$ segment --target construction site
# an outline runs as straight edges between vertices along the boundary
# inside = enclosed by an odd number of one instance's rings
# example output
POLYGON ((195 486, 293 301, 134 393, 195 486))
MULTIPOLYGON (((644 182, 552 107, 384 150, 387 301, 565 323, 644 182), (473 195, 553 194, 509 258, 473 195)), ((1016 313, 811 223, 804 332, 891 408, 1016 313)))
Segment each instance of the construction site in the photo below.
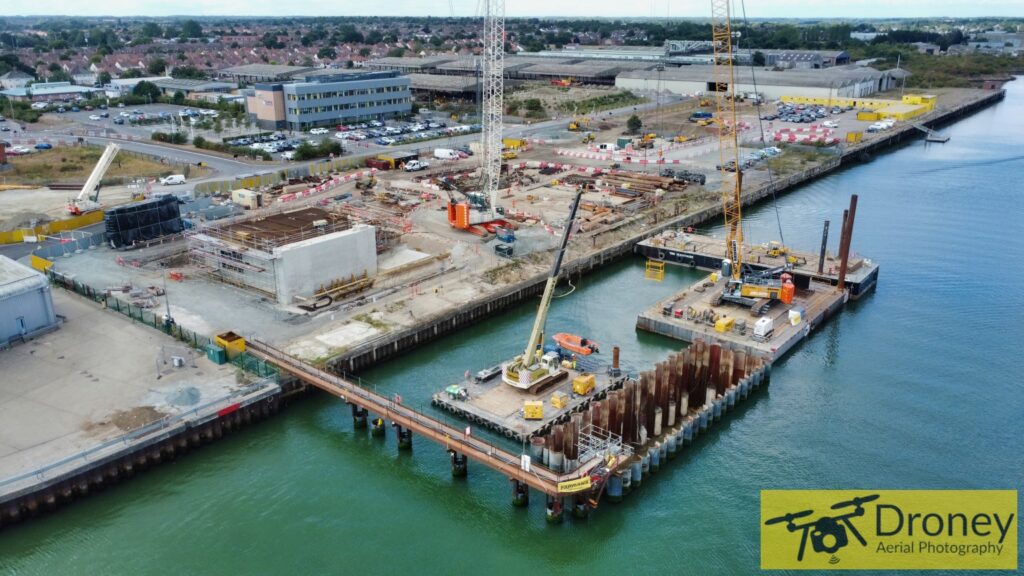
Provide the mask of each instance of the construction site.
MULTIPOLYGON (((879 263, 852 255, 856 195, 840 225, 838 250, 830 253, 827 221, 819 252, 744 238, 743 207, 779 194, 903 136, 859 130, 878 118, 857 119, 857 110, 836 112, 846 135, 825 126, 773 129, 761 122, 763 102, 735 93, 728 9, 714 13, 715 90, 638 113, 643 127, 631 129, 621 115, 575 114, 547 138, 509 136, 503 126, 503 7, 487 1, 480 89, 483 136, 469 146, 379 153, 354 170, 312 165, 275 174, 222 181, 187 199, 169 195, 141 199, 104 212, 107 233, 102 242, 86 236, 34 251, 29 262, 53 280, 102 297, 103 306, 125 306, 146 312, 156 328, 208 336, 214 349, 225 333, 247 344, 244 355, 279 372, 285 381, 323 389, 350 404, 356 426, 366 426, 367 412, 375 414, 374 433, 389 419, 398 429, 400 445, 411 445, 412 431, 449 448, 454 473, 464 473, 467 457, 511 478, 515 503, 527 503, 530 488, 545 494, 549 518, 560 520, 564 497, 582 517, 605 495, 614 500, 755 389, 769 383, 771 366, 847 303, 870 292, 878 283, 879 263), (621 368, 617 346, 609 363, 592 359, 600 345, 587 335, 548 332, 546 318, 556 287, 566 279, 628 256, 646 259, 646 283, 663 280, 666 265, 699 268, 711 274, 640 313, 636 327, 693 344, 651 369, 630 374, 621 368), (433 411, 422 414, 367 389, 354 374, 538 295, 537 313, 519 354, 496 363, 487 359, 461 382, 431 382, 433 411), (492 444, 439 421, 441 410, 492 432, 497 439, 492 444), (726 237, 715 238, 695 232, 693 227, 724 221, 726 237), (531 446, 518 455, 506 439, 531 446)), ((104 210, 94 188, 118 150, 110 147, 68 211, 80 217, 104 210)), ((946 112, 933 105, 914 121, 938 120, 946 112)), ((898 134, 918 131, 908 124, 898 134)), ((980 95, 970 105, 986 105, 980 95)))

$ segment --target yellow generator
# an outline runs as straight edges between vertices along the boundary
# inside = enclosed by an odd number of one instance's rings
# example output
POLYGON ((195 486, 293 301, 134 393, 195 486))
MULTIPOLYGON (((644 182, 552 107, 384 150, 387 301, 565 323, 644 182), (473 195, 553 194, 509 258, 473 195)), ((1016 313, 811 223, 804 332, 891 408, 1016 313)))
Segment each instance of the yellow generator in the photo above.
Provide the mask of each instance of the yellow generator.
POLYGON ((568 400, 568 395, 563 392, 556 392, 550 397, 550 402, 553 408, 558 409, 563 409, 567 407, 569 399, 568 400))
POLYGON ((524 401, 523 413, 526 420, 541 420, 544 416, 544 410, 543 401, 524 401))
POLYGON ((573 380, 572 389, 574 393, 581 396, 589 394, 594 390, 596 383, 596 378, 594 374, 576 376, 573 380))

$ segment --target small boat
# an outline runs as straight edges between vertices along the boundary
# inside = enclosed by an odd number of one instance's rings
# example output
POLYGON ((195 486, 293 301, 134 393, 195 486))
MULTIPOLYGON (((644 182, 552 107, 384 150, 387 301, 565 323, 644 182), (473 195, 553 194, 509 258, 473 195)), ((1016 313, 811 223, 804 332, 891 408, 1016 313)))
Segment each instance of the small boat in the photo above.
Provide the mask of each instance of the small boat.
POLYGON ((562 348, 566 350, 571 351, 584 356, 594 353, 599 353, 599 347, 597 343, 593 341, 573 334, 565 333, 556 333, 551 338, 562 348))
POLYGON ((474 380, 478 383, 486 382, 487 381, 501 373, 501 365, 499 364, 486 369, 480 371, 475 374, 474 380))

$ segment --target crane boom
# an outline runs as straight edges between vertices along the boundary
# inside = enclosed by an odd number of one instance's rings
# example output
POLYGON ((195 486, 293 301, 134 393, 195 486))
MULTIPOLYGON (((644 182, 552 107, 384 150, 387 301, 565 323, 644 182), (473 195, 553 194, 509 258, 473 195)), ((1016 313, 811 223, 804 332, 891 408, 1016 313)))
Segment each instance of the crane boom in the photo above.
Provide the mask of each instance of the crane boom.
POLYGON ((741 205, 741 176, 737 131, 730 8, 731 0, 712 0, 712 15, 713 71, 714 91, 719 139, 720 168, 722 179, 720 190, 726 231, 726 256, 732 260, 731 276, 735 280, 741 280, 743 260, 743 239, 741 205), (734 170, 730 172, 726 167, 731 160, 734 170))
POLYGON ((545 324, 548 311, 560 270, 562 261, 566 250, 571 230, 583 191, 579 189, 575 197, 563 233, 558 251, 555 256, 551 271, 548 277, 532 330, 523 355, 524 362, 528 363, 538 344, 538 340, 545 324))
POLYGON ((481 86, 482 90, 481 116, 482 132, 481 152, 482 160, 482 191, 490 203, 491 218, 497 218, 496 207, 502 159, 503 83, 505 28, 505 0, 484 0, 485 5, 481 86))
POLYGON ((100 158, 75 200, 79 202, 86 199, 94 201, 98 200, 98 193, 95 195, 91 195, 109 168, 120 148, 118 144, 111 142, 106 147, 100 158))

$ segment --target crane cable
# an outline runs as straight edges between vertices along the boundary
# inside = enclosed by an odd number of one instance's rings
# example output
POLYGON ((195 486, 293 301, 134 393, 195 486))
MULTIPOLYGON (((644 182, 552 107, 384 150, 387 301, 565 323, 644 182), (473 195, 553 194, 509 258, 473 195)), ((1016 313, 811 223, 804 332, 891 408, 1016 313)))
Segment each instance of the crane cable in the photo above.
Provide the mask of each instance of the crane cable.
MULTIPOLYGON (((755 95, 755 107, 757 114, 758 127, 762 152, 768 147, 764 137, 764 132, 761 111, 761 100, 758 90, 755 72, 756 68, 751 61, 750 69, 755 95)), ((770 165, 766 160, 765 165, 767 169, 769 187, 771 192, 773 207, 775 212, 780 244, 785 246, 778 203, 773 180, 773 173, 770 165)), ((750 27, 745 8, 745 0, 740 0, 743 17, 744 25, 748 30, 750 27)))

